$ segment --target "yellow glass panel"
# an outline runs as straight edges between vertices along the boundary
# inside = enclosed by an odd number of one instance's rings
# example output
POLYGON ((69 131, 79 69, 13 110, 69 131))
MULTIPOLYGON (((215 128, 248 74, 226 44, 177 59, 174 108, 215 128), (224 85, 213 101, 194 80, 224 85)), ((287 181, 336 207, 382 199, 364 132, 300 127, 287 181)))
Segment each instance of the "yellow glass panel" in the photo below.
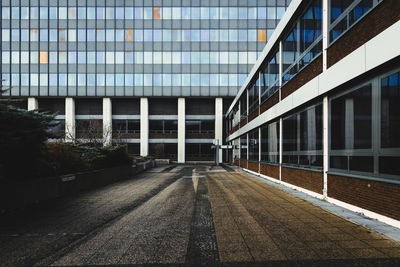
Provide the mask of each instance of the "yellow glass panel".
POLYGON ((153 19, 161 19, 160 8, 161 7, 153 7, 153 19))
POLYGON ((65 42, 66 40, 66 33, 65 29, 59 29, 59 41, 61 42, 65 42))
POLYGON ((259 29, 258 32, 258 42, 266 42, 267 40, 267 34, 265 29, 259 29))
POLYGON ((125 32, 126 32, 125 37, 125 42, 133 42, 133 29, 126 29, 125 32))
POLYGON ((40 64, 48 64, 48 52, 46 51, 40 51, 40 64))

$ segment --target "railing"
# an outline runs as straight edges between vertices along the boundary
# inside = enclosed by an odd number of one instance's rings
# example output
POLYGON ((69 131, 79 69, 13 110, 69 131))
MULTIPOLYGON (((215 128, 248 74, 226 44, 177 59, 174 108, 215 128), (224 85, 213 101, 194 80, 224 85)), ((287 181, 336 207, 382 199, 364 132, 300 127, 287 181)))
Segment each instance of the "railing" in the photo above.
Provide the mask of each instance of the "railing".
POLYGON ((284 72, 283 70, 282 79, 282 86, 284 85, 293 78, 296 74, 301 72, 303 68, 304 68, 312 62, 312 60, 319 56, 322 52, 322 34, 296 59, 294 63, 292 63, 284 72))
POLYGON ((350 4, 348 8, 344 10, 340 16, 333 22, 329 26, 329 40, 331 44, 337 40, 341 36, 351 28, 354 24, 360 20, 367 14, 376 6, 384 0, 374 0, 370 1, 360 0, 356 0, 351 4, 350 4), (362 7, 358 5, 361 3, 371 3, 371 7, 362 7))
POLYGON ((177 130, 149 130, 149 133, 156 134, 176 134, 177 132, 177 130))
POLYGON ((140 134, 140 130, 113 130, 113 133, 118 134, 140 134))
POLYGON ((216 132, 213 130, 186 130, 186 133, 189 134, 213 134, 216 132))

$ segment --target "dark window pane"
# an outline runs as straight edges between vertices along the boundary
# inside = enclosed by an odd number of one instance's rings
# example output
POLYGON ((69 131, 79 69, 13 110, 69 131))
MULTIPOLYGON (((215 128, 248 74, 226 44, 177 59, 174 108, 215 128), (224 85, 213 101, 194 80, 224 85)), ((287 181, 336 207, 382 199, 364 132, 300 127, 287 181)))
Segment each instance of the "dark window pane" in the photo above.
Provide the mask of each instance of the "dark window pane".
POLYGON ((202 120, 201 123, 201 129, 203 133, 214 133, 215 123, 214 121, 210 120, 202 120))
POLYGON ((186 121, 186 133, 199 133, 201 128, 201 121, 195 121, 191 120, 189 121, 190 120, 186 121))
POLYGON ((240 108, 241 116, 241 120, 245 119, 247 116, 247 95, 245 92, 241 97, 239 101, 240 101, 240 108))
POLYGON ((128 129, 127 128, 128 132, 129 133, 140 133, 140 120, 129 120, 127 121, 128 129))
POLYGON ((161 120, 150 120, 149 123, 149 132, 152 133, 162 133, 163 131, 163 121, 161 120))
POLYGON ((244 135, 240 137, 240 159, 243 160, 247 160, 247 135, 244 135))
POLYGON ((168 133, 175 133, 177 132, 178 124, 177 120, 165 120, 164 123, 165 132, 168 133))
POLYGON ((331 156, 330 159, 330 168, 346 170, 348 169, 348 157, 346 156, 331 156))
POLYGON ((350 170, 354 171, 369 172, 373 172, 373 165, 374 167, 373 161, 373 157, 359 156, 352 156, 354 157, 350 157, 350 170))
POLYGON ((282 158, 282 162, 288 164, 298 165, 299 164, 298 160, 298 156, 296 155, 283 155, 282 158))
POLYGON ((382 148, 396 148, 400 147, 400 104, 399 106, 400 100, 399 73, 396 73, 382 80, 381 103, 381 144, 382 148))
POLYGON ((335 21, 352 2, 353 4, 353 0, 331 0, 331 22, 335 21))
POLYGON ((129 154, 134 155, 139 155, 140 153, 140 144, 138 143, 128 143, 127 146, 127 150, 129 154))
POLYGON ((125 133, 127 129, 126 120, 113 120, 112 125, 113 132, 117 133, 115 132, 125 133))
POLYGON ((295 114, 283 120, 283 150, 284 152, 297 151, 297 114, 295 114))
POLYGON ((322 0, 314 0, 312 4, 302 17, 300 21, 300 32, 301 36, 300 45, 300 52, 303 52, 321 36, 322 30, 322 0))
POLYGON ((357 21, 366 13, 373 7, 373 0, 363 0, 353 8, 354 9, 350 11, 349 16, 349 26, 353 25, 356 21, 357 21))
POLYGON ((258 161, 259 159, 259 136, 258 129, 257 129, 249 133, 249 160, 258 161))
POLYGON ((388 157, 379 157, 379 172, 381 173, 395 175, 400 175, 400 157, 392 157, 386 156, 388 157))
POLYGON ((371 85, 368 85, 331 101, 331 149, 364 149, 371 148, 372 138, 372 104, 371 85))
POLYGON ((307 110, 300 113, 300 149, 303 151, 313 151, 322 149, 322 129, 323 125, 322 118, 322 104, 315 107, 307 110))
POLYGON ((258 80, 254 82, 248 90, 249 96, 249 115, 259 107, 259 80, 257 79, 258 80))
POLYGON ((264 126, 261 129, 261 160, 266 162, 277 163, 279 162, 279 122, 275 122, 264 126))

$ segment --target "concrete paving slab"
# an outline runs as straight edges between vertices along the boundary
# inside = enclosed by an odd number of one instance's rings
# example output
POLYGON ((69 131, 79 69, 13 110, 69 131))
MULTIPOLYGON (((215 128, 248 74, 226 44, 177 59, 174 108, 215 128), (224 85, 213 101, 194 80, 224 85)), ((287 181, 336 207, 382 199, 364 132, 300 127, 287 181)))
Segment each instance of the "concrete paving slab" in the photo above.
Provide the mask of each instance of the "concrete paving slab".
POLYGON ((400 243, 377 232, 341 217, 326 209, 310 203, 307 199, 298 197, 299 194, 291 194, 287 191, 243 173, 232 172, 224 173, 207 173, 207 182, 209 187, 210 197, 219 252, 221 261, 249 261, 251 256, 254 261, 296 260, 295 261, 340 259, 347 260, 359 260, 361 259, 398 257, 400 243), (245 251, 247 247, 247 251, 235 256, 240 250, 245 251))

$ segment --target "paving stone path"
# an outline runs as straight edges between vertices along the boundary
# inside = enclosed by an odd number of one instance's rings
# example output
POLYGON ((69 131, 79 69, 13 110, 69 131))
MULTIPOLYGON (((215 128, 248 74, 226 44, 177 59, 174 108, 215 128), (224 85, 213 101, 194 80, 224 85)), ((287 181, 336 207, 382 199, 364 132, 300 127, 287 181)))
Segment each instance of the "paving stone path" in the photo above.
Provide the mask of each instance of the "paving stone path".
POLYGON ((400 243, 376 232, 342 218, 323 209, 270 185, 239 172, 230 172, 228 173, 211 173, 207 175, 207 179, 220 258, 222 262, 248 262, 320 260, 337 259, 369 259, 400 257, 400 243))
POLYGON ((172 266, 262 266, 267 265, 288 266, 400 266, 400 243, 374 231, 352 222, 278 188, 241 172, 236 167, 198 166, 185 166, 158 167, 127 180, 65 198, 15 214, 0 215, 0 266, 96 266, 100 265, 119 266, 155 266, 168 264, 172 266))

